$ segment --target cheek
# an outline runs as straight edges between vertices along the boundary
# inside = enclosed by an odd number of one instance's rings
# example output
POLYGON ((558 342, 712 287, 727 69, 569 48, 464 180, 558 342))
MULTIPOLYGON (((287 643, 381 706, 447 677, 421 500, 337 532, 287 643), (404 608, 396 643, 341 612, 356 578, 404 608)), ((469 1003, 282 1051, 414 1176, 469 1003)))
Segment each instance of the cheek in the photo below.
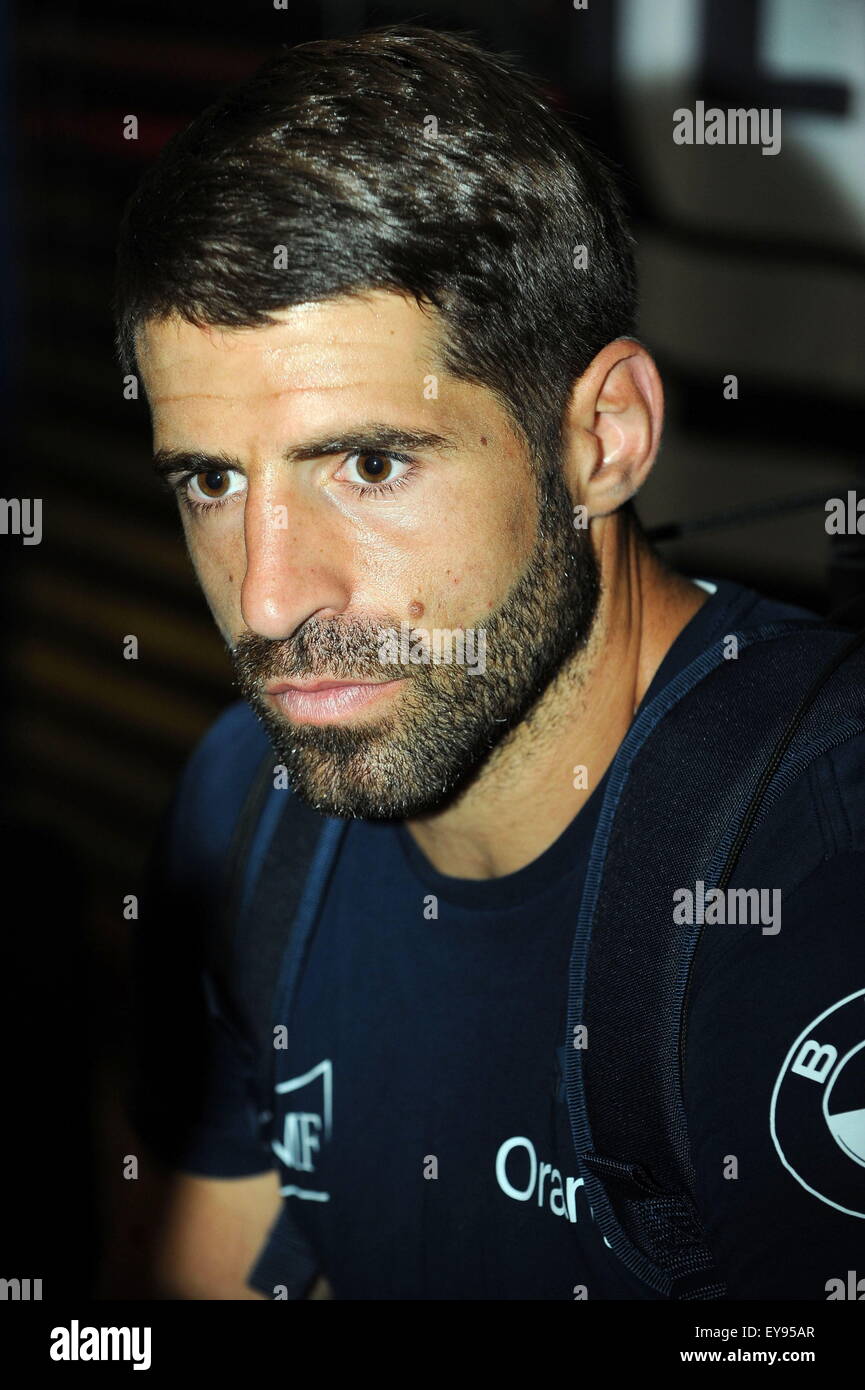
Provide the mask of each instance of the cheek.
POLYGON ((185 517, 183 523, 187 548, 196 576, 216 621, 223 629, 227 625, 233 629, 237 628, 245 561, 242 531, 238 534, 236 528, 226 526, 224 530, 210 524, 199 529, 185 517))
POLYGON ((501 547, 506 557, 516 561, 517 567, 521 571, 535 544, 538 524, 537 503, 534 489, 518 495, 512 495, 505 506, 500 533, 501 547))
POLYGON ((422 617, 429 626, 459 626, 499 606, 523 572, 535 542, 537 519, 533 495, 488 500, 487 508, 472 509, 472 524, 444 522, 440 528, 439 541, 426 552, 421 563, 406 572, 403 592, 409 594, 405 615, 408 620, 420 624, 422 617))
POLYGON ((521 477, 518 482, 512 481, 507 490, 500 487, 486 496, 475 517, 475 524, 467 536, 463 554, 472 557, 472 564, 455 568, 453 577, 459 577, 459 584, 474 581, 498 602, 522 573, 535 543, 537 523, 537 507, 533 489, 524 487, 521 477))

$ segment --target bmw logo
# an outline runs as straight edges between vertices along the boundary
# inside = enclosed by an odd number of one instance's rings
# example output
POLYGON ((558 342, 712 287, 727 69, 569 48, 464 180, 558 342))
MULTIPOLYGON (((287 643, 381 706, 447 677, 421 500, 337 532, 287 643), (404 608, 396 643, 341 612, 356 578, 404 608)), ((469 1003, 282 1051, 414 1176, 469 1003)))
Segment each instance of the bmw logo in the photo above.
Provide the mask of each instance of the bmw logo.
POLYGON ((865 990, 861 990, 837 1002, 808 1024, 790 1048, 775 1084, 771 1101, 770 1126, 773 1142, 784 1166, 809 1193, 842 1213, 865 1218, 865 990), (813 1126, 802 1126, 802 1114, 813 1116, 813 1126))

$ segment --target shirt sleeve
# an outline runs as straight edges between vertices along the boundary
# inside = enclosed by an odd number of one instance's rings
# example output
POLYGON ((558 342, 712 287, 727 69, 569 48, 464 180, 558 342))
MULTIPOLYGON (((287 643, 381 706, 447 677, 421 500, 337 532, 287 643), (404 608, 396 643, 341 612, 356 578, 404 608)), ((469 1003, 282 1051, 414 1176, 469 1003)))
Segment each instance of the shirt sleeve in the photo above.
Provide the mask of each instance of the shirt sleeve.
POLYGON ((132 939, 132 1013, 131 1064, 126 1103, 132 1125, 148 1149, 169 1167, 204 1176, 232 1178, 260 1173, 276 1166, 259 1122, 254 1051, 223 1007, 206 965, 208 940, 215 928, 225 859, 241 788, 223 778, 218 797, 199 775, 203 763, 211 765, 219 747, 218 729, 210 731, 187 765, 171 805, 162 822, 151 853, 132 939))
POLYGON ((780 900, 776 923, 748 927, 706 926, 703 931, 729 933, 691 1002, 685 1093, 698 1202, 708 1239, 733 1299, 822 1300, 862 1296, 843 1291, 865 1271, 865 856, 865 849, 848 847, 820 859, 780 900))

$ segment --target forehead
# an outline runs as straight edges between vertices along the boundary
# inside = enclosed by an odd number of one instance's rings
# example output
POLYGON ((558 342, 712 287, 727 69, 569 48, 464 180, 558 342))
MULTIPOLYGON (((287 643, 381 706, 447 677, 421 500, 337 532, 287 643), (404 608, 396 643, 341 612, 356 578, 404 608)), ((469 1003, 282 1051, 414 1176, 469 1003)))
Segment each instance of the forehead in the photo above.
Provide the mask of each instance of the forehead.
POLYGON ((434 366, 439 329, 434 311, 424 311, 414 300, 395 293, 376 291, 360 296, 347 296, 297 305, 273 312, 274 324, 257 328, 231 329, 193 326, 178 317, 146 323, 137 335, 138 357, 151 407, 155 410, 195 401, 258 402, 274 397, 392 387, 422 392, 424 375, 434 366))

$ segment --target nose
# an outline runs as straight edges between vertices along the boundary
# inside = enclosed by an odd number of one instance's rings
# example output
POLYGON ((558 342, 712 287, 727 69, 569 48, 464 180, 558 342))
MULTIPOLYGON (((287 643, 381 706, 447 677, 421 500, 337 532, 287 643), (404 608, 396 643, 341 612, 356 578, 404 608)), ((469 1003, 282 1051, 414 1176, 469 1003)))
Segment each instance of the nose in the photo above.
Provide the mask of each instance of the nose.
POLYGON ((275 641, 288 638, 309 618, 343 612, 351 599, 351 558, 348 539, 340 527, 340 518, 334 515, 312 487, 300 480, 281 481, 278 486, 250 485, 244 508, 244 529, 246 569, 241 591, 241 613, 248 630, 275 641))

